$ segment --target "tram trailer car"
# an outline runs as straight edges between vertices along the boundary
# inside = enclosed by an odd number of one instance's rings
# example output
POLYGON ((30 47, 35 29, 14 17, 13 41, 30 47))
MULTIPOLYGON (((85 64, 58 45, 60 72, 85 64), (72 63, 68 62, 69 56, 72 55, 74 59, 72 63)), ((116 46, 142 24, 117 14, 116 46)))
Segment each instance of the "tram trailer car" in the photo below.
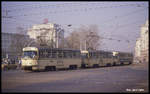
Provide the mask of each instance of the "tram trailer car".
POLYGON ((119 52, 118 55, 120 64, 122 65, 127 64, 132 64, 133 62, 133 54, 131 53, 123 52, 119 52))
POLYGON ((131 64, 133 60, 133 56, 132 53, 118 52, 102 51, 81 51, 81 67, 83 68, 90 67, 94 67, 109 66, 114 66, 118 65, 131 64))
POLYGON ((81 60, 82 64, 82 68, 91 67, 95 67, 110 66, 115 65, 119 63, 119 61, 116 55, 112 55, 114 54, 112 52, 100 51, 81 51, 81 55, 82 59, 81 60))

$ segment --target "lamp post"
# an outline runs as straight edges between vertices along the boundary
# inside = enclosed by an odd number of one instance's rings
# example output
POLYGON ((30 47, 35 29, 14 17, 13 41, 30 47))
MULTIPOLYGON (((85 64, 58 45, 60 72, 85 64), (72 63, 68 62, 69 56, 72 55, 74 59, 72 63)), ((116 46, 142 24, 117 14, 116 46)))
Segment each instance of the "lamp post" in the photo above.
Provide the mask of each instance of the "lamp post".
MULTIPOLYGON (((59 46, 59 41, 58 43, 59 38, 59 34, 62 33, 63 35, 63 39, 62 37, 63 43, 63 47, 64 49, 65 37, 64 39, 65 34, 65 30, 60 28, 59 28, 57 32, 56 33, 56 41, 57 39, 56 44, 57 49, 59 46)), ((67 27, 71 27, 73 25, 69 24, 68 23, 67 27)), ((60 26, 61 26, 61 25, 60 24, 60 26)))

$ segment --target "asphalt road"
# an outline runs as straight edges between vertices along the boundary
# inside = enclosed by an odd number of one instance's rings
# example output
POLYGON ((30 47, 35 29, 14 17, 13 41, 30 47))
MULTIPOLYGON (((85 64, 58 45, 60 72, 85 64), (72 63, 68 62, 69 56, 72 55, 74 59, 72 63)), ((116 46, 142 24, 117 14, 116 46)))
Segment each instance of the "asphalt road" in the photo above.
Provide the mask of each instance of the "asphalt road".
POLYGON ((148 89, 148 76, 148 65, 149 64, 146 63, 142 64, 136 64, 121 66, 110 67, 94 68, 87 69, 69 70, 54 71, 44 72, 25 72, 21 70, 16 70, 2 71, 1 74, 2 92, 141 92, 139 93, 145 92, 149 92, 148 89))

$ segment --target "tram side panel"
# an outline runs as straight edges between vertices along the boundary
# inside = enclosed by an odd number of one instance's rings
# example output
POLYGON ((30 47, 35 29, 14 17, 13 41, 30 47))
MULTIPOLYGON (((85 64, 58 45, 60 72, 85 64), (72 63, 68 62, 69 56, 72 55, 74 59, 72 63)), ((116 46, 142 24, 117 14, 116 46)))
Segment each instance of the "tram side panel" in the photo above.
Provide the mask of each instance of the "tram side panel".
POLYGON ((93 58, 93 57, 89 59, 89 67, 98 67, 99 65, 98 58, 93 58))

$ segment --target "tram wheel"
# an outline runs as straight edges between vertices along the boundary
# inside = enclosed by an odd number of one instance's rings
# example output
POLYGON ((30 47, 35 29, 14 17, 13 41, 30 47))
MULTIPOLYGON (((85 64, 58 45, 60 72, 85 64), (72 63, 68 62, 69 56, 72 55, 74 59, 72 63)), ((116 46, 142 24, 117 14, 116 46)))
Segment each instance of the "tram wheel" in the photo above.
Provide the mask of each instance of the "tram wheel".
POLYGON ((86 68, 85 64, 83 64, 82 63, 81 68, 86 68))
POLYGON ((116 66, 116 63, 114 61, 113 66, 116 66))
POLYGON ((56 71, 56 67, 54 65, 52 68, 52 71, 56 71))
POLYGON ((129 65, 133 63, 129 62, 129 65))
POLYGON ((94 64, 93 67, 94 68, 98 68, 100 66, 98 64, 94 64))
POLYGON ((109 67, 112 65, 109 63, 108 62, 106 66, 109 67))
POLYGON ((70 65, 71 66, 68 68, 72 70, 77 69, 77 65, 70 65))
POLYGON ((121 65, 124 65, 123 61, 122 63, 121 61, 121 65))

